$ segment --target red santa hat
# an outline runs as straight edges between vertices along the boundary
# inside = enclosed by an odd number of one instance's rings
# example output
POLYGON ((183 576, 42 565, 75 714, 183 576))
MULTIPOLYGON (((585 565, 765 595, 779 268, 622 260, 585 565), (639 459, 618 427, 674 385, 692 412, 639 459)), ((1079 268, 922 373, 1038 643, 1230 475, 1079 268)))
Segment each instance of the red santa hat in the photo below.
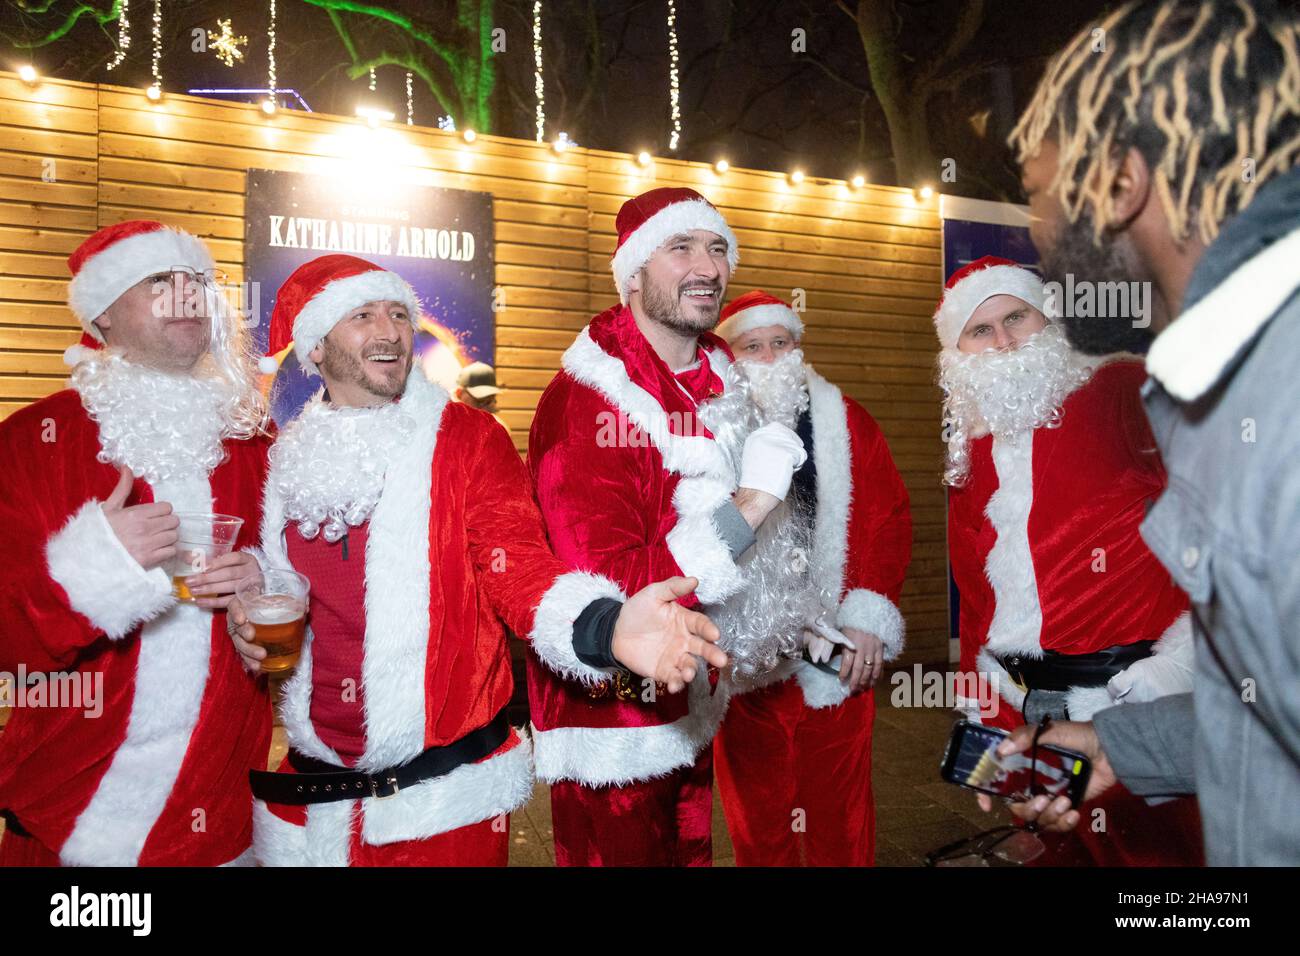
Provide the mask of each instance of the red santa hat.
POLYGON ((955 349, 961 333, 971 316, 984 301, 996 295, 1012 295, 1046 314, 1046 296, 1042 280, 1033 272, 1020 266, 1011 260, 993 256, 985 256, 970 263, 955 272, 948 280, 944 294, 934 315, 936 332, 942 347, 946 349, 955 349))
POLYGON ((730 345, 745 333, 755 329, 778 325, 786 328, 797 341, 801 339, 804 331, 804 325, 791 307, 782 300, 761 290, 753 290, 733 300, 722 310, 720 323, 715 332, 730 345))
POLYGON ((68 305, 79 321, 83 330, 94 343, 103 344, 105 339, 94 321, 134 284, 154 274, 170 271, 178 266, 201 272, 213 269, 215 264, 205 244, 193 235, 152 220, 130 220, 101 228, 81 243, 67 260, 73 278, 68 288, 68 305))
POLYGON ((308 355, 347 313, 369 302, 385 300, 398 301, 406 307, 409 321, 417 329, 421 307, 414 289, 397 274, 354 256, 343 254, 330 254, 313 259, 298 267, 278 290, 270 321, 267 356, 259 361, 259 369, 269 375, 278 367, 277 356, 291 345, 302 367, 313 373, 318 371, 308 355))
POLYGON ((683 187, 660 187, 625 201, 615 218, 618 242, 611 264, 614 278, 622 303, 627 304, 629 282, 665 241, 678 234, 698 229, 712 231, 728 241, 727 259, 733 272, 738 263, 738 244, 734 234, 719 211, 699 193, 692 189, 683 187))

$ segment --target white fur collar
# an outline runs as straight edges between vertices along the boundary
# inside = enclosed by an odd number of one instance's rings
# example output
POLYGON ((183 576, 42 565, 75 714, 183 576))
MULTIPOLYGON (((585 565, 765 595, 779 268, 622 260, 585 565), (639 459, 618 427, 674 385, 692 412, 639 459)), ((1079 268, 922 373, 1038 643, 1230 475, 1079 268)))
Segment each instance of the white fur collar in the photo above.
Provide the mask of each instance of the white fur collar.
MULTIPOLYGON (((600 393, 634 425, 643 431, 662 456, 665 469, 671 473, 687 476, 707 475, 721 480, 734 481, 734 477, 721 450, 713 439, 699 434, 672 434, 668 414, 654 397, 631 379, 622 360, 605 352, 592 338, 588 327, 582 330, 562 358, 563 369, 576 380, 600 393)), ((713 369, 725 383, 725 371, 730 362, 722 348, 707 351, 713 369)))
POLYGON ((98 425, 101 450, 97 459, 108 464, 124 465, 151 484, 166 480, 206 477, 224 458, 222 440, 228 429, 228 413, 233 404, 229 389, 216 380, 188 375, 176 375, 126 361, 119 355, 108 353, 77 365, 70 382, 91 419, 98 425))
POLYGON ((1297 289, 1296 261, 1300 260, 1300 230, 1293 231, 1241 265, 1220 284, 1178 318, 1156 338, 1146 357, 1146 369, 1175 399, 1186 402, 1195 401, 1212 388, 1235 357, 1247 346, 1297 289))
MULTIPOLYGON (((432 463, 444 410, 449 400, 444 390, 426 379, 417 367, 408 378, 401 404, 415 423, 408 441, 395 451, 385 472, 382 492, 371 516, 366 550, 365 627, 362 682, 365 693, 367 749, 356 765, 363 770, 377 770, 409 759, 424 750, 425 692, 424 662, 430 638, 429 605, 431 570, 429 527, 432 463)), ((285 685, 281 710, 292 747, 319 759, 341 764, 339 757, 317 735, 309 717, 313 685, 310 633, 295 673, 285 685)), ((274 454, 263 507, 262 547, 271 565, 289 567, 283 532, 287 516, 274 454)), ((392 801, 377 801, 366 813, 385 812, 378 808, 394 806, 392 801)))
POLYGON ((389 402, 379 406, 359 408, 336 406, 326 401, 322 390, 306 404, 300 414, 283 430, 271 450, 271 482, 284 501, 286 520, 297 522, 301 536, 310 540, 323 530, 325 541, 336 542, 351 528, 367 522, 383 491, 385 474, 396 453, 409 442, 417 426, 403 401, 389 402))

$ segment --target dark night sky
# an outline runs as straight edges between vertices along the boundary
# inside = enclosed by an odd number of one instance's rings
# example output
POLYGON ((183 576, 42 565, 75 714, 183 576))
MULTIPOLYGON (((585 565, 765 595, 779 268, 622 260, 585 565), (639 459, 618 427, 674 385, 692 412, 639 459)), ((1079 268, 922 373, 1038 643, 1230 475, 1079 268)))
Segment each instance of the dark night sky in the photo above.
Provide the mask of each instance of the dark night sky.
MULTIPOLYGON (((867 61, 853 21, 831 0, 678 0, 683 141, 674 155, 702 162, 725 156, 734 165, 778 170, 801 166, 811 175, 843 179, 862 168, 876 181, 895 182, 888 131, 879 101, 871 92, 867 61), (791 53, 792 29, 806 30, 807 55, 791 53)), ((666 0, 548 0, 543 7, 548 138, 561 128, 580 144, 605 149, 668 155, 669 112, 666 0)), ((930 101, 928 114, 935 156, 956 156, 959 168, 974 171, 945 190, 990 198, 1019 198, 1003 140, 1050 53, 1108 5, 1099 1, 987 0, 984 22, 969 47, 950 64, 964 75, 951 91, 930 101)), ((168 89, 265 85, 267 0, 165 0, 164 81, 168 89), (190 51, 190 30, 198 26, 215 30, 217 17, 231 17, 235 33, 249 36, 244 61, 228 69, 211 54, 190 51)), ((126 62, 111 74, 103 68, 115 49, 116 22, 101 26, 84 17, 64 39, 26 54, 12 43, 44 35, 76 5, 72 0, 55 0, 48 14, 24 15, 34 0, 5 0, 0 6, 0 57, 7 68, 30 59, 44 72, 65 78, 145 86, 149 77, 151 0, 132 2, 132 46, 126 62)), ((299 89, 314 110, 351 115, 368 82, 346 78, 347 54, 324 12, 299 0, 279 0, 279 86, 299 89)), ((497 55, 498 79, 493 97, 494 133, 533 137, 531 0, 494 0, 492 21, 506 29, 507 50, 497 55)), ((894 0, 898 48, 916 64, 940 49, 964 0, 894 0)), ((436 35, 445 31, 455 4, 442 0, 375 4, 424 17, 436 35)), ((404 75, 398 67, 380 69, 376 96, 401 119, 405 114, 404 75)), ((350 17, 363 54, 396 47, 392 33, 350 17)), ((416 82, 416 123, 432 126, 440 112, 431 93, 416 82)), ((92 0, 106 10, 111 0, 92 0)))

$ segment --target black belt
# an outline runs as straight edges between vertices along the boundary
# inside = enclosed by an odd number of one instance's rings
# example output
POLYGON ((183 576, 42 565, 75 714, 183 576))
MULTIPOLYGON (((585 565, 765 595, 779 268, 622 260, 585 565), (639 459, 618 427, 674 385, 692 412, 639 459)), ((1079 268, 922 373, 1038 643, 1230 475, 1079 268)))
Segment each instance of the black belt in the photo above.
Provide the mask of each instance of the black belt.
POLYGON ((997 658, 1013 680, 1023 688, 1031 690, 1067 691, 1074 687, 1093 687, 1106 685, 1110 679, 1136 661, 1151 656, 1155 641, 1147 640, 1124 645, 1117 645, 1090 654, 1067 654, 1046 650, 1042 659, 1015 655, 997 658))
POLYGON ((250 771, 249 777, 254 796, 267 802, 297 806, 371 797, 384 798, 426 780, 447 774, 461 765, 479 760, 498 749, 508 737, 511 728, 504 708, 492 721, 447 745, 431 747, 406 763, 373 773, 343 768, 291 750, 287 758, 295 773, 250 771))

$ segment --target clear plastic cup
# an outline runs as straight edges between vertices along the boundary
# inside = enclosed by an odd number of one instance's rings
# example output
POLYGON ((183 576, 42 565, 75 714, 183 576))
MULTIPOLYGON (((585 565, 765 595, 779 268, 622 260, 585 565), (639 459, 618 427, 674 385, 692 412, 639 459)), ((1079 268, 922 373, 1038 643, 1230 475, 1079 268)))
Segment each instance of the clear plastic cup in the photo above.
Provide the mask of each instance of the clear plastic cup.
POLYGON ((207 570, 213 560, 231 552, 244 519, 229 515, 208 513, 176 512, 180 522, 175 556, 166 567, 172 578, 174 595, 182 602, 193 602, 195 598, 205 596, 192 594, 185 579, 207 570))
POLYGON ((268 652, 260 667, 263 673, 282 673, 295 667, 302 648, 309 594, 309 583, 304 576, 291 570, 271 569, 243 578, 236 586, 236 596, 254 629, 253 641, 268 652))

